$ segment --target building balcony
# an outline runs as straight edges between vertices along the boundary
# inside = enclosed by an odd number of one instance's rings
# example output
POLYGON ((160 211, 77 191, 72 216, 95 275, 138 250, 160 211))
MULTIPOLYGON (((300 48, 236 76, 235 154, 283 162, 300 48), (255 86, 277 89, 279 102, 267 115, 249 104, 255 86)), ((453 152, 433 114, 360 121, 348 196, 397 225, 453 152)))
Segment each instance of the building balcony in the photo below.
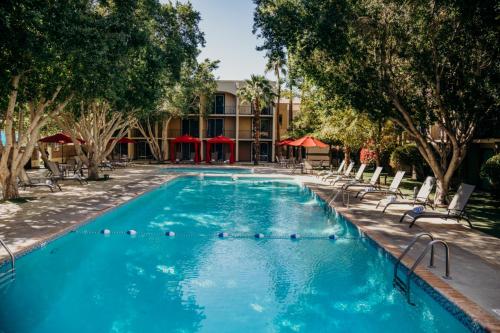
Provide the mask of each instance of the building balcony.
POLYGON ((236 113, 236 106, 227 106, 221 107, 223 106, 216 106, 218 107, 213 107, 209 114, 210 116, 217 115, 235 115, 236 113))
POLYGON ((211 138, 222 135, 223 136, 234 139, 235 137, 236 131, 234 130, 225 130, 227 129, 221 130, 212 130, 210 129, 205 132, 205 138, 211 138))
MULTIPOLYGON (((240 130, 238 134, 239 134, 239 139, 254 139, 254 133, 255 132, 251 131, 240 130)), ((260 134, 260 139, 271 140, 272 138, 272 131, 261 131, 260 134)))
POLYGON ((169 129, 167 133, 168 138, 175 138, 184 135, 189 135, 196 138, 199 138, 199 131, 192 130, 190 131, 183 131, 179 129, 169 129))
MULTIPOLYGON (((248 105, 244 106, 245 105, 240 105, 239 108, 239 114, 242 115, 254 115, 255 113, 252 107, 248 105)), ((261 116, 272 116, 272 109, 268 107, 264 108, 263 108, 261 112, 261 116)))

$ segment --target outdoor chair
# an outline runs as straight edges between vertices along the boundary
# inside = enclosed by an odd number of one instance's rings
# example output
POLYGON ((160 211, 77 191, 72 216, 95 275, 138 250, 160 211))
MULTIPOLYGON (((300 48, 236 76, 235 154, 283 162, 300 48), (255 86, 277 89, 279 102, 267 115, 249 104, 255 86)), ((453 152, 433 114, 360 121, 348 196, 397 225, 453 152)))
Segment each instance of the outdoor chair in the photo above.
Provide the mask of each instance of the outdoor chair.
POLYGON ((302 173, 307 173, 311 174, 313 172, 314 168, 313 163, 307 160, 304 160, 302 166, 302 173))
MULTIPOLYGON (((379 178, 381 173, 383 169, 383 167, 377 167, 374 172, 369 182, 365 183, 362 179, 355 179, 346 183, 342 185, 342 190, 347 190, 351 187, 356 187, 369 185, 375 188, 378 188, 379 178)), ((363 167, 366 164, 362 164, 358 173, 355 178, 358 178, 358 175, 363 167)), ((363 173, 363 171, 360 172, 363 173)))
POLYGON ((52 179, 61 180, 75 180, 79 182, 80 184, 87 183, 88 183, 86 179, 82 177, 80 172, 82 172, 80 168, 80 170, 75 170, 73 174, 70 174, 66 175, 62 172, 61 171, 54 162, 50 161, 48 161, 47 165, 49 169, 49 175, 52 179))
POLYGON ((175 163, 180 163, 182 159, 182 152, 177 152, 176 155, 175 163))
POLYGON ((330 180, 330 182, 331 182, 337 178, 344 176, 348 177, 350 174, 354 166, 354 161, 352 161, 343 172, 342 172, 337 175, 333 174, 329 176, 324 177, 323 180, 324 181, 326 182, 330 180), (330 179, 334 178, 333 179, 333 180, 330 179))
MULTIPOLYGON (((352 180, 353 178, 350 174, 352 173, 351 172, 354 167, 354 162, 351 162, 347 168, 343 175, 339 175, 330 181, 330 185, 334 186, 337 182, 342 181, 352 180)), ((361 171, 361 175, 364 171, 365 166, 366 168, 366 164, 362 164, 359 169, 355 177, 357 177, 359 172, 360 169, 361 171)))
POLYGON ((395 176, 393 180, 388 188, 378 188, 374 186, 368 186, 364 189, 358 192, 355 197, 358 197, 361 201, 367 194, 377 194, 394 195, 398 195, 402 198, 404 198, 403 194, 399 189, 400 184, 404 176, 405 171, 398 171, 395 176))
POLYGON ((190 152, 190 157, 189 162, 193 164, 195 163, 195 154, 193 151, 191 154, 190 152))
POLYGON ((435 211, 429 212, 425 212, 425 207, 422 206, 416 207, 411 210, 405 212, 400 219, 402 223, 405 219, 409 218, 410 222, 410 228, 421 218, 442 218, 446 220, 449 219, 456 219, 458 224, 462 218, 466 220, 471 228, 473 228, 469 217, 465 210, 469 200, 476 186, 462 183, 447 208, 447 212, 439 212, 435 211))
POLYGON ((317 177, 320 178, 320 176, 323 181, 326 181, 326 179, 332 176, 339 175, 342 173, 345 164, 345 160, 342 160, 342 161, 336 171, 324 171, 317 174, 317 177))
POLYGON ((226 164, 229 164, 230 162, 230 158, 231 154, 228 152, 226 152, 225 155, 224 161, 222 161, 226 164))
POLYGON ((414 206, 419 203, 420 205, 433 207, 429 199, 430 194, 435 185, 435 177, 428 176, 423 183, 418 192, 414 195, 413 199, 398 199, 394 196, 390 196, 389 198, 385 198, 379 201, 376 207, 377 208, 383 204, 383 214, 390 205, 410 205, 414 206))
POLYGON ((61 188, 55 179, 49 178, 30 178, 26 172, 25 169, 21 169, 20 173, 18 177, 18 185, 23 189, 25 189, 29 187, 44 187, 49 188, 53 193, 55 189, 57 189, 61 192, 61 188))

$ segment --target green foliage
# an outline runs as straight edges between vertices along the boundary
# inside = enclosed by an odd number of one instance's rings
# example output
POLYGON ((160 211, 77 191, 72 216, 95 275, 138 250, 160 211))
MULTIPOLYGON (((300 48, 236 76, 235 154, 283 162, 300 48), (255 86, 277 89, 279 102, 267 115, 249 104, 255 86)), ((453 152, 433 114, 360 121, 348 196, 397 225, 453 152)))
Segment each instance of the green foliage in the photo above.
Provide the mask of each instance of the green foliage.
POLYGON ((392 152, 390 156, 390 166, 395 170, 410 170, 414 168, 419 176, 422 176, 425 165, 425 162, 422 157, 419 153, 417 146, 414 144, 408 144, 396 147, 392 152))
POLYGON ((497 154, 488 159, 482 167, 481 170, 481 176, 488 179, 493 187, 496 191, 500 190, 500 154, 497 154))

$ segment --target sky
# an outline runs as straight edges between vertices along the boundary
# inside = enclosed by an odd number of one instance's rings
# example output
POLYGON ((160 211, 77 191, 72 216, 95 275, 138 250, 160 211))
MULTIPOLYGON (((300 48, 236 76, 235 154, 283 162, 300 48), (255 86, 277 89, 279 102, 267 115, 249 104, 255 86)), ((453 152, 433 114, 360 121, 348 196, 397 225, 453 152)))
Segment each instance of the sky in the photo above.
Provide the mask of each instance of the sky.
POLYGON ((224 80, 241 80, 249 78, 251 74, 264 74, 270 79, 274 79, 274 75, 270 73, 265 74, 264 71, 266 60, 263 52, 256 51, 256 46, 261 44, 252 32, 254 5, 252 0, 185 0, 191 2, 193 6, 201 15, 200 29, 204 32, 205 36, 206 44, 199 57, 200 61, 206 58, 213 60, 220 60, 219 68, 216 72, 216 78, 224 80))

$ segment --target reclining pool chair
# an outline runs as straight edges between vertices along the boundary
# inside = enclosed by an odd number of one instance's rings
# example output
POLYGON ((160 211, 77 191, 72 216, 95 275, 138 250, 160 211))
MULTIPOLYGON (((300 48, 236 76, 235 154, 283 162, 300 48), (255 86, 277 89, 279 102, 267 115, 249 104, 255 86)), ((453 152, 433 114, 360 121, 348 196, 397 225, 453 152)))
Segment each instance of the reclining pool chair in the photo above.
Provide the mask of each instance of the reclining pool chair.
POLYGON ((398 171, 395 176, 393 180, 388 188, 377 188, 371 185, 362 190, 357 193, 355 197, 357 197, 361 200, 367 195, 371 193, 372 194, 398 195, 402 198, 404 198, 403 194, 399 189, 400 184, 404 176, 405 171, 398 171))
POLYGON ((355 163, 353 162, 351 162, 347 167, 343 173, 339 175, 333 175, 329 177, 328 177, 324 180, 326 181, 330 180, 330 184, 331 184, 338 180, 343 179, 348 179, 353 168, 355 163), (331 179, 332 178, 334 179, 331 179))
POLYGON ((393 200, 387 198, 380 200, 376 207, 377 209, 380 205, 384 205, 382 212, 384 213, 390 205, 410 205, 414 206, 417 204, 425 206, 429 206, 433 208, 430 202, 429 197, 435 184, 435 177, 428 176, 423 183, 418 192, 413 199, 391 199, 393 200))
POLYGON ((345 160, 342 160, 337 170, 335 171, 325 171, 319 172, 316 176, 322 180, 325 181, 329 178, 336 175, 340 175, 342 172, 345 164, 345 160))
POLYGON ((57 189, 61 192, 61 188, 55 179, 45 177, 43 178, 30 178, 24 169, 21 169, 21 171, 19 175, 19 186, 23 189, 25 189, 29 187, 44 187, 49 188, 53 193, 55 189, 57 189))
POLYGON ((49 172, 50 178, 58 180, 75 180, 79 182, 81 184, 85 183, 88 184, 88 181, 84 178, 83 178, 79 172, 79 170, 75 170, 73 174, 70 174, 66 175, 62 172, 59 169, 55 163, 51 161, 47 161, 47 167, 49 168, 49 172))
POLYGON ((420 211, 422 212, 417 212, 413 210, 406 211, 400 219, 400 223, 401 222, 408 218, 410 219, 410 228, 415 224, 418 219, 423 218, 442 218, 446 220, 449 219, 456 219, 458 224, 462 218, 463 219, 466 220, 472 229, 472 225, 469 217, 465 210, 470 197, 474 190, 475 186, 463 183, 462 183, 458 189, 452 200, 448 206, 446 212, 438 212, 434 211, 430 212, 420 211))
MULTIPOLYGON (((351 187, 355 187, 366 186, 368 185, 374 188, 379 188, 378 181, 378 180, 383 169, 383 167, 377 167, 374 172, 369 182, 364 184, 363 180, 353 180, 343 184, 342 189, 345 190, 349 189, 351 187)), ((359 169, 358 172, 359 174, 359 169)))
POLYGON ((355 181, 360 182, 362 179, 363 174, 366 167, 366 164, 361 164, 359 168, 354 177, 352 177, 347 174, 348 175, 339 176, 335 177, 331 184, 332 185, 334 186, 337 182, 344 181, 355 181))

